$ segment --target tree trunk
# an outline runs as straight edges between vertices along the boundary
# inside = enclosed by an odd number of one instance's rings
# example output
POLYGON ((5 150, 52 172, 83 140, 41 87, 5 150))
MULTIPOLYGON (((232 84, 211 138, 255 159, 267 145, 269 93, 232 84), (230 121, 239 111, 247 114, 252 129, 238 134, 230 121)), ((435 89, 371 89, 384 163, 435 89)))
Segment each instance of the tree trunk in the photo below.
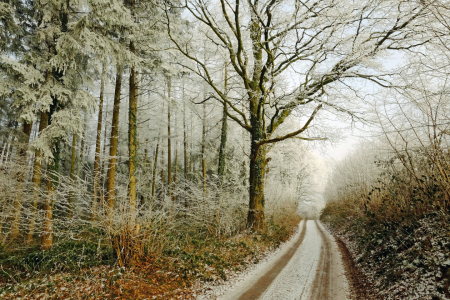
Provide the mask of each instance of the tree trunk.
MULTIPOLYGON (((158 130, 158 135, 156 148, 155 153, 155 157, 153 169, 152 180, 152 194, 151 205, 153 208, 155 198, 156 186, 157 166, 158 156, 159 152, 160 138, 161 132, 161 128, 159 125, 158 130)), ((164 114, 164 103, 163 101, 162 109, 161 114, 164 114)), ((164 156, 162 152, 161 158, 161 162, 163 162, 164 158, 164 156)), ((161 187, 163 183, 163 178, 161 178, 161 187)), ((162 168, 164 167, 162 164, 162 168)))
POLYGON ((78 174, 81 178, 84 178, 83 168, 84 164, 84 160, 83 162, 84 156, 85 144, 86 136, 87 116, 87 112, 85 112, 85 119, 83 131, 83 136, 81 137, 80 154, 80 158, 78 174))
POLYGON ((17 163, 18 172, 17 177, 18 185, 17 189, 18 189, 14 202, 14 217, 11 225, 10 232, 10 237, 11 241, 18 237, 20 230, 20 218, 22 209, 23 201, 23 194, 25 175, 25 169, 27 166, 27 151, 29 140, 31 135, 32 123, 24 122, 23 127, 23 132, 25 136, 25 139, 20 147, 17 163))
POLYGON ((106 202, 108 206, 107 212, 108 216, 111 216, 114 207, 115 197, 115 173, 117 165, 117 159, 118 137, 119 123, 120 101, 121 96, 122 74, 122 67, 119 62, 117 66, 117 72, 116 77, 114 98, 113 111, 112 121, 111 126, 110 145, 109 150, 109 160, 107 172, 106 193, 106 202))
MULTIPOLYGON (((173 197, 173 201, 176 202, 177 196, 177 184, 178 166, 178 140, 175 136, 175 162, 174 160, 175 169, 173 181, 173 188, 175 192, 173 197)), ((175 131, 177 131, 177 115, 175 112, 175 131)))
POLYGON ((44 206, 44 213, 43 230, 43 234, 41 238, 41 250, 47 250, 51 248, 53 243, 53 221, 52 206, 54 193, 54 189, 53 185, 49 179, 47 182, 47 198, 46 202, 44 206))
MULTIPOLYGON (((32 211, 27 241, 27 244, 31 244, 33 241, 33 237, 34 233, 37 208, 39 196, 39 192, 41 180, 42 164, 42 154, 39 150, 36 154, 35 159, 32 180, 34 192, 33 190, 33 198, 32 211)), ((39 128, 39 134, 47 127, 48 121, 48 116, 47 112, 41 112, 39 128)))
POLYGON ((5 141, 4 141, 2 150, 0 160, 0 166, 3 162, 3 160, 6 155, 4 154, 6 154, 6 150, 9 144, 9 140, 10 136, 9 134, 5 139, 5 141))
MULTIPOLYGON (((148 177, 148 156, 148 139, 146 139, 144 154, 144 163, 143 165, 145 182, 147 183, 148 177)), ((145 201, 144 192, 143 194, 142 192, 141 197, 140 207, 143 207, 144 203, 145 205, 145 201)))
MULTIPOLYGON (((216 215, 216 220, 218 225, 220 226, 220 219, 221 203, 222 195, 223 179, 225 174, 226 154, 227 130, 227 106, 225 102, 223 104, 223 111, 221 133, 221 138, 219 147, 218 168, 218 183, 219 189, 217 195, 217 199, 218 205, 216 215)), ((227 65, 225 62, 224 83, 224 94, 227 95, 227 65)))
MULTIPOLYGON (((226 152, 227 132, 227 107, 225 102, 224 101, 223 106, 222 126, 221 129, 221 137, 219 149, 219 158, 218 171, 219 185, 221 188, 222 184, 222 181, 225 171, 226 155, 225 150, 226 152)), ((225 90, 224 94, 227 95, 227 72, 226 63, 225 65, 224 86, 224 90, 225 90)))
MULTIPOLYGON (((136 212, 136 177, 137 153, 137 87, 136 83, 137 73, 133 66, 130 71, 129 88, 129 188, 128 192, 130 208, 130 212, 129 229, 134 229, 135 224, 136 212)), ((130 50, 133 54, 135 52, 134 43, 130 41, 130 50)), ((134 1, 132 5, 134 6, 134 1)))
POLYGON ((172 79, 168 78, 168 111, 167 115, 168 125, 168 159, 167 157, 168 164, 167 168, 168 172, 168 184, 167 182, 169 197, 171 197, 172 179, 172 170, 171 151, 172 153, 171 144, 171 128, 170 124, 171 110, 171 80, 172 79))
POLYGON ((107 138, 107 120, 108 116, 107 103, 105 105, 105 109, 104 128, 104 136, 103 141, 104 141, 103 145, 102 158, 100 172, 100 177, 102 178, 102 182, 104 185, 105 177, 105 168, 106 154, 107 142, 106 144, 107 138))
POLYGON ((203 185, 203 189, 204 197, 206 197, 206 106, 204 102, 203 105, 203 109, 202 128, 202 143, 201 147, 202 165, 202 169, 203 185))
MULTIPOLYGON (((75 167, 76 144, 76 141, 77 137, 75 133, 73 133, 72 145, 71 162, 71 172, 70 174, 71 184, 74 185, 75 167)), ((70 220, 72 218, 73 210, 73 189, 72 187, 70 192, 69 199, 69 211, 68 216, 70 220)))
POLYGON ((8 142, 6 149, 5 154, 2 161, 2 165, 4 165, 7 161, 9 155, 11 151, 11 145, 15 138, 12 135, 11 140, 11 142, 8 142))
POLYGON ((187 180, 188 174, 188 166, 187 147, 188 147, 187 140, 187 136, 186 117, 186 106, 184 96, 185 89, 184 84, 184 80, 183 83, 182 95, 183 107, 183 138, 184 158, 184 180, 187 180))
POLYGON ((161 149, 161 164, 160 181, 160 185, 158 193, 158 197, 157 197, 162 204, 164 202, 165 188, 165 173, 164 154, 164 149, 161 149))
POLYGON ((252 124, 251 141, 250 170, 249 187, 249 209, 247 222, 247 226, 258 232, 264 231, 264 207, 265 203, 264 194, 264 177, 266 161, 265 158, 265 145, 259 146, 256 143, 264 138, 264 126, 262 120, 251 117, 252 124))
POLYGON ((10 145, 9 138, 12 136, 10 135, 9 134, 6 140, 5 144, 2 151, 2 156, 0 162, 0 164, 4 165, 3 164, 5 163, 8 151, 10 145))
MULTIPOLYGON (((0 160, 0 166, 3 165, 4 161, 5 163, 6 161, 7 154, 11 143, 10 140, 10 139, 13 140, 14 138, 12 133, 10 132, 9 132, 5 139, 3 146, 2 153, 0 160)), ((9 123, 8 126, 8 128, 10 124, 11 126, 11 123, 9 123)))
POLYGON ((156 184, 156 180, 157 164, 158 160, 159 144, 159 135, 158 138, 155 152, 154 163, 153 167, 152 180, 151 201, 151 205, 153 208, 155 192, 156 184))
POLYGON ((94 165, 94 169, 93 192, 93 197, 92 208, 91 221, 95 220, 98 200, 98 192, 100 165, 101 136, 103 117, 104 88, 105 83, 106 71, 106 66, 105 62, 103 62, 101 78, 99 105, 98 121, 97 125, 96 138, 95 156, 94 165))
MULTIPOLYGON (((13 134, 11 132, 9 135, 11 138, 11 142, 8 142, 5 155, 3 158, 2 165, 4 165, 7 161, 9 156, 12 156, 11 153, 13 149, 13 147, 11 146, 14 142, 15 138, 13 134)), ((15 122, 14 130, 16 130, 18 125, 18 122, 15 122)))
POLYGON ((184 158, 184 205, 187 212, 188 205, 186 191, 187 187, 188 171, 188 167, 187 146, 188 148, 187 142, 187 138, 186 117, 186 106, 184 94, 185 92, 184 79, 183 82, 182 92, 183 110, 183 138, 184 158))
POLYGON ((189 171, 192 175, 193 171, 193 159, 192 155, 193 151, 193 124, 192 109, 190 112, 190 141, 189 162, 189 171))
POLYGON ((55 189, 58 183, 58 175, 60 163, 60 142, 56 142, 53 149, 53 153, 54 161, 48 168, 49 173, 47 183, 47 197, 46 202, 44 206, 44 212, 43 231, 41 239, 41 250, 46 250, 51 248, 53 244, 53 209, 55 193, 55 189))

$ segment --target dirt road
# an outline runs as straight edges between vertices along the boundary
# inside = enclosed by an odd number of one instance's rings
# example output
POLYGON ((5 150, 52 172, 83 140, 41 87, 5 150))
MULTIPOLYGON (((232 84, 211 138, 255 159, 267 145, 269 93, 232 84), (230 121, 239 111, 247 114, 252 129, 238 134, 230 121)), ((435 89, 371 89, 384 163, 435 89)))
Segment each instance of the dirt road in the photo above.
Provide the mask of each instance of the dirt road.
POLYGON ((343 264, 338 247, 334 239, 326 230, 319 221, 309 220, 300 224, 300 230, 292 242, 284 247, 278 255, 255 272, 246 277, 237 285, 217 299, 248 300, 252 299, 271 300, 289 300, 293 299, 306 300, 349 300, 349 287, 345 277, 343 264))

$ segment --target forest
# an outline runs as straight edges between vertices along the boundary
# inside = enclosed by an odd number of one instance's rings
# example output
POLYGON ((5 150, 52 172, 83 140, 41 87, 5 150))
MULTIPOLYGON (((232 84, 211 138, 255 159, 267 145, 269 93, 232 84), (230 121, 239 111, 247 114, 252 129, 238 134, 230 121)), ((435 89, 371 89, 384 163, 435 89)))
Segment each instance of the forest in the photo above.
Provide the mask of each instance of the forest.
POLYGON ((450 3, 445 0, 247 0, 0 0, 0 299, 127 299, 195 299, 204 289, 204 283, 221 282, 260 260, 294 235, 301 219, 320 219, 348 248, 368 282, 367 290, 377 299, 420 289, 417 279, 425 277, 433 287, 424 294, 450 298, 450 267, 448 226, 450 159, 449 153, 450 3), (345 158, 332 162, 317 154, 317 148, 330 147, 355 130, 362 137, 345 158), (409 277, 417 278, 406 284, 401 283, 409 277), (441 273, 440 281, 436 285, 436 272, 441 273))

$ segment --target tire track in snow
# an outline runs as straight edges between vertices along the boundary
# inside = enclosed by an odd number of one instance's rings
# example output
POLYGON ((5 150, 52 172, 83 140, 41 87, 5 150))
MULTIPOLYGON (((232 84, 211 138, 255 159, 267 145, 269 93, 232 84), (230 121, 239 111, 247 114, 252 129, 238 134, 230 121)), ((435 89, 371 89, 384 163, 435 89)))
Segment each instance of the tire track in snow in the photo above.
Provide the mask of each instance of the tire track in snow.
POLYGON ((273 281, 290 261, 292 257, 296 252, 299 247, 303 241, 306 233, 307 222, 303 222, 302 230, 300 235, 298 239, 285 254, 281 257, 279 259, 271 269, 264 275, 252 286, 244 293, 237 299, 239 300, 256 299, 260 297, 273 281))
POLYGON ((253 300, 257 299, 264 300, 350 300, 349 287, 346 278, 341 256, 337 245, 333 238, 324 228, 319 221, 303 221, 302 228, 295 240, 282 255, 268 261, 267 267, 260 268, 258 273, 252 273, 227 293, 223 294, 219 299, 234 300, 253 300))
MULTIPOLYGON (((311 289, 314 279, 320 256, 321 240, 316 224, 311 220, 309 220, 304 240, 291 259, 289 263, 282 271, 259 299, 266 300, 288 300, 299 299, 306 300, 311 293, 311 289)), ((249 300, 253 298, 248 298, 249 300)))
MULTIPOLYGON (((259 299, 266 300, 345 300, 349 299, 349 290, 345 275, 339 250, 333 239, 322 226, 319 221, 307 221, 308 225, 303 243, 299 247, 288 263, 262 295, 259 299)), ((250 298, 249 296, 248 300, 258 298, 250 298)))
POLYGON ((322 239, 319 262, 312 288, 311 300, 326 300, 330 299, 330 292, 332 281, 330 280, 331 270, 331 244, 329 240, 323 231, 315 220, 315 223, 322 239))
POLYGON ((320 222, 315 221, 316 226, 322 239, 321 253, 315 279, 312 285, 312 291, 309 300, 345 300, 350 299, 350 289, 345 275, 345 271, 342 258, 337 244, 333 237, 330 235, 320 222))

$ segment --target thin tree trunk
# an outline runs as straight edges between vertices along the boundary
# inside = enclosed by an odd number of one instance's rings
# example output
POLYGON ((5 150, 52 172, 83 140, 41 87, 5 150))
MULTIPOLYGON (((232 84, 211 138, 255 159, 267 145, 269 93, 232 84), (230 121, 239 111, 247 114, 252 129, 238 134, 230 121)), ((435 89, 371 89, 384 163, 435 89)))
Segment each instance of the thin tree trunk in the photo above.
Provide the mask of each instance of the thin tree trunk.
MULTIPOLYGON (((218 195, 217 193, 218 205, 216 215, 217 224, 220 226, 220 217, 222 193, 223 181, 225 173, 226 157, 227 128, 227 105, 225 101, 223 104, 223 111, 221 133, 221 138, 219 148, 218 174, 219 186, 218 195)), ((228 78, 227 75, 227 65, 225 62, 224 83, 224 94, 227 95, 227 82, 228 78)))
MULTIPOLYGON (((173 189, 175 192, 173 197, 173 201, 175 202, 177 198, 177 192, 176 194, 177 188, 177 184, 178 166, 178 140, 175 136, 175 159, 174 163, 175 165, 175 169, 173 183, 173 189)), ((175 112, 175 131, 177 131, 177 115, 175 112)))
POLYGON ((87 112, 85 112, 85 118, 83 132, 83 136, 81 137, 80 154, 80 160, 79 165, 78 176, 84 178, 83 168, 84 166, 84 160, 83 162, 84 156, 85 144, 86 136, 87 116, 87 112))
MULTIPOLYGON (((147 169, 148 155, 148 139, 146 139, 144 154, 144 162, 143 166, 144 172, 143 172, 145 177, 145 181, 147 181, 148 176, 147 178, 148 172, 147 174, 148 167, 147 169)), ((142 207, 144 205, 145 201, 144 193, 142 193, 141 197, 141 201, 140 206, 142 207)))
POLYGON ((2 165, 4 165, 7 161, 9 155, 11 151, 11 145, 15 138, 13 137, 11 137, 11 142, 8 142, 6 150, 6 152, 3 158, 2 165))
MULTIPOLYGON (((11 153, 13 149, 12 145, 14 142, 15 138, 13 134, 11 132, 9 135, 11 138, 11 142, 9 142, 6 149, 6 153, 3 159, 2 165, 6 163, 8 161, 8 157, 11 156, 12 156, 11 153)), ((18 125, 18 124, 19 123, 15 122, 14 130, 16 130, 18 125)))
MULTIPOLYGON (((245 129, 242 129, 242 147, 243 153, 242 153, 244 158, 242 162, 241 170, 242 184, 244 186, 246 186, 248 184, 247 173, 246 163, 246 159, 245 157, 247 156, 245 152, 245 147, 246 135, 247 133, 245 129)), ((245 110, 244 101, 242 101, 242 107, 241 111, 244 112, 245 110)))
MULTIPOLYGON (((153 171, 152 178, 152 202, 151 204, 153 208, 153 206, 155 198, 156 186, 157 163, 158 159, 159 147, 160 143, 161 127, 158 128, 158 133, 157 144, 155 152, 155 158, 153 171)), ((162 109, 161 113, 164 114, 164 101, 162 104, 162 109)), ((161 157, 161 162, 163 162, 164 158, 163 151, 161 157)), ((161 188, 163 185, 163 178, 161 178, 161 188)), ((162 170, 163 168, 163 163, 162 165, 162 170)))
POLYGON ((22 145, 19 146, 20 150, 19 151, 17 162, 18 172, 17 176, 18 186, 18 190, 15 198, 14 205, 14 217, 11 225, 10 232, 10 237, 11 241, 18 237, 20 233, 20 218, 22 209, 23 199, 23 194, 25 175, 25 169, 27 165, 27 151, 29 140, 31 135, 32 123, 24 122, 23 127, 23 131, 25 138, 22 145))
MULTIPOLYGON (((11 140, 11 142, 8 148, 7 154, 5 158, 5 163, 10 162, 12 162, 14 157, 13 154, 15 149, 15 145, 18 141, 18 138, 14 136, 13 136, 11 140)), ((15 124, 14 131, 17 131, 18 123, 16 120, 15 124)))
MULTIPOLYGON (((131 70, 129 82, 129 188, 128 192, 130 208, 130 216, 129 223, 130 229, 134 229, 136 214, 136 177, 137 151, 137 88, 136 81, 137 73, 134 67, 132 67, 131 70)), ((133 54, 135 52, 134 43, 130 41, 130 50, 133 54)), ((134 7, 134 0, 132 0, 131 6, 134 7)))
MULTIPOLYGON (((219 185, 221 188, 223 177, 225 172, 226 154, 225 154, 227 138, 227 107, 225 102, 224 101, 223 106, 222 126, 221 131, 221 139, 219 149, 219 158, 218 171, 219 185)), ((225 91, 224 94, 227 95, 227 67, 226 69, 227 64, 225 64, 224 87, 225 91)))
POLYGON ((186 108, 185 97, 185 92, 184 79, 183 82, 182 92, 183 110, 183 138, 184 158, 184 202, 185 210, 187 211, 188 206, 186 190, 187 188, 188 170, 187 143, 187 138, 186 117, 186 108))
POLYGON ((204 102, 203 105, 203 109, 202 128, 202 142, 201 147, 202 165, 203 187, 204 197, 206 197, 206 106, 204 102))
MULTIPOLYGON (((32 130, 30 139, 30 143, 35 140, 37 139, 39 131, 39 129, 38 129, 40 125, 39 121, 37 120, 38 121, 34 122, 34 131, 32 130)), ((34 161, 36 153, 33 153, 29 158, 27 161, 27 165, 32 165, 34 161)))
POLYGON ((100 175, 103 180, 103 184, 104 184, 105 178, 105 168, 106 154, 107 142, 106 144, 107 138, 107 121, 108 115, 107 104, 105 104, 105 109, 104 128, 104 141, 103 145, 102 158, 101 162, 102 162, 100 171, 100 175))
POLYGON ((44 212, 43 231, 41 241, 41 250, 47 250, 51 248, 53 244, 53 209, 55 194, 55 189, 58 183, 58 175, 60 163, 60 143, 61 142, 57 141, 54 147, 53 154, 54 160, 52 164, 48 167, 48 171, 51 171, 48 175, 47 186, 47 197, 46 202, 44 206, 44 212))
POLYGON ((9 134, 5 139, 3 144, 2 146, 2 150, 0 160, 0 165, 3 161, 3 159, 5 152, 5 151, 9 142, 9 134))
POLYGON ((156 182, 157 162, 158 162, 159 142, 160 137, 158 135, 158 138, 155 153, 153 169, 152 178, 152 183, 151 196, 152 198, 151 203, 152 208, 153 206, 154 198, 155 194, 156 182))
POLYGON ((190 140, 189 163, 189 172, 192 174, 194 172, 193 167, 194 169, 193 162, 193 155, 192 157, 193 149, 193 124, 192 109, 190 112, 190 140))
POLYGON ((121 96, 122 74, 122 66, 118 63, 116 77, 113 109, 113 113, 111 127, 110 143, 109 152, 109 160, 107 172, 106 193, 106 202, 108 206, 107 213, 110 217, 114 208, 115 196, 115 173, 117 165, 118 132, 119 128, 119 123, 120 101, 121 96))
POLYGON ((93 191, 92 212, 91 217, 91 221, 95 220, 98 200, 98 192, 100 165, 101 136, 103 117, 104 88, 105 83, 106 71, 106 64, 107 63, 103 62, 101 78, 100 92, 99 101, 99 108, 97 128, 96 135, 96 144, 95 151, 94 168, 93 191))
POLYGON ((171 110, 171 80, 172 79, 168 78, 168 109, 167 113, 168 129, 168 155, 167 159, 168 163, 167 167, 168 173, 168 184, 167 182, 169 197, 171 197, 171 191, 172 185, 171 187, 172 181, 172 170, 171 151, 172 153, 171 144, 171 128, 170 124, 171 110))
MULTIPOLYGON (((38 201, 39 197, 39 192, 41 180, 42 166, 42 153, 39 151, 36 152, 34 163, 33 174, 32 178, 33 188, 34 189, 33 194, 33 199, 31 217, 28 234, 27 240, 27 244, 31 244, 33 242, 33 238, 35 227, 35 222, 36 218, 38 201)), ((41 112, 38 133, 39 136, 43 130, 47 127, 48 123, 48 116, 47 112, 41 112)), ((46 78, 47 82, 50 77, 50 73, 47 72, 46 78)))
POLYGON ((184 158, 184 179, 187 180, 188 174, 188 166, 187 147, 188 147, 187 140, 187 136, 186 117, 186 107, 184 95, 185 89, 184 84, 184 80, 183 83, 182 95, 183 107, 183 138, 184 158))
POLYGON ((0 161, 0 165, 3 165, 6 160, 7 153, 10 145, 10 138, 12 138, 12 134, 10 132, 5 140, 3 147, 2 154, 0 161))
POLYGON ((53 225, 53 220, 52 207, 54 192, 54 188, 50 179, 47 182, 47 199, 44 208, 43 234, 41 240, 41 250, 47 250, 51 248, 53 243, 53 231, 52 233, 53 225))
POLYGON ((5 147, 7 139, 7 137, 5 138, 1 138, 1 147, 2 151, 0 151, 1 155, 0 153, 0 162, 2 158, 3 151, 5 147))
MULTIPOLYGON (((71 181, 72 186, 74 184, 75 172, 75 166, 76 146, 76 141, 77 137, 75 133, 73 133, 72 145, 71 162, 71 171, 70 175, 71 181)), ((70 192, 69 199, 69 211, 68 216, 71 220, 73 213, 73 189, 72 187, 70 192)))

